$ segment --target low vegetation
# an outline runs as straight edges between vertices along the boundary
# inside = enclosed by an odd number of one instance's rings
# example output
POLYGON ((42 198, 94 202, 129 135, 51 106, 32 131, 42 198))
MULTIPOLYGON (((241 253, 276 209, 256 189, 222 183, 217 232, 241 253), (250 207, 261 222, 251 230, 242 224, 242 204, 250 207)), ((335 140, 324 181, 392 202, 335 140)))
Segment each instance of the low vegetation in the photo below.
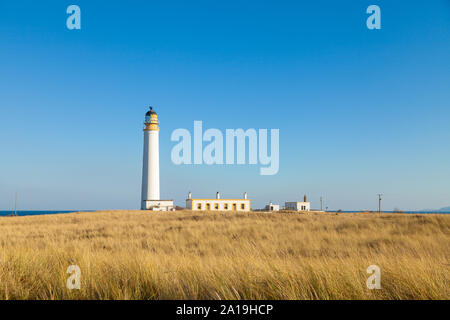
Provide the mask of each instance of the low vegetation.
POLYGON ((262 213, 217 213, 117 211, 0 218, 0 299, 450 299, 450 215, 379 214, 375 213, 262 213), (365 271, 370 264, 381 267, 381 289, 369 290, 365 284, 369 275, 365 271), (69 290, 66 285, 69 276, 66 272, 69 265, 78 265, 81 270, 81 289, 69 290))

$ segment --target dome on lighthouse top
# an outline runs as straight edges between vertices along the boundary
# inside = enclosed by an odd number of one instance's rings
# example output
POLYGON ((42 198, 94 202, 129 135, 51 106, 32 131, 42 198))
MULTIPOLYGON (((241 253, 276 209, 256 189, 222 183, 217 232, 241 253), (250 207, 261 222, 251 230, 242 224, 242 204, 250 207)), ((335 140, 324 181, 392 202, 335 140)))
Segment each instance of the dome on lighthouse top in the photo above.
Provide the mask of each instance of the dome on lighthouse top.
POLYGON ((157 114, 153 109, 153 107, 150 107, 150 109, 146 114, 146 116, 151 116, 153 114, 157 114))
POLYGON ((153 109, 153 107, 150 107, 150 110, 146 113, 145 118, 145 123, 151 123, 152 119, 157 123, 157 114, 153 109))

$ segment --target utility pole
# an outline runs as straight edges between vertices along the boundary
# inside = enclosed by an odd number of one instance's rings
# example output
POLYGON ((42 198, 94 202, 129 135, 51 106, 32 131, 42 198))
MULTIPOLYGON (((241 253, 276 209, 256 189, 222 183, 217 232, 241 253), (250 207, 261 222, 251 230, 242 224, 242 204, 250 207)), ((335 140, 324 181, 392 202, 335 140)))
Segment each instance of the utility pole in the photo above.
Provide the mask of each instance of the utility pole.
POLYGON ((320 198, 320 211, 324 211, 322 210, 323 208, 322 203, 323 205, 322 199, 322 195, 320 198))
POLYGON ((382 195, 384 194, 378 194, 378 212, 381 213, 381 207, 382 195))
POLYGON ((15 192, 15 211, 14 215, 17 216, 17 192, 15 192))

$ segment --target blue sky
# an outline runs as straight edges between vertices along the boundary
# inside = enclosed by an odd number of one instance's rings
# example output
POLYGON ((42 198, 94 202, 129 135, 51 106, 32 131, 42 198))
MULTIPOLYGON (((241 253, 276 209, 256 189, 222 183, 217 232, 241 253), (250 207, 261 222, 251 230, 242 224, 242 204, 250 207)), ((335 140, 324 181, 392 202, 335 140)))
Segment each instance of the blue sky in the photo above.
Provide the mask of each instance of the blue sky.
POLYGON ((118 209, 139 207, 142 161, 143 119, 149 105, 154 105, 160 116, 161 197, 183 205, 189 189, 195 197, 213 196, 220 190, 223 197, 236 197, 247 191, 255 209, 272 200, 277 203, 301 198, 305 192, 316 209, 321 195, 329 209, 377 209, 377 193, 384 193, 383 207, 387 210, 437 208, 450 205, 450 1, 271 1, 24 1, 0 1, 0 209, 7 210, 13 207, 14 193, 18 191, 20 209, 36 210, 57 209, 118 209), (276 128, 280 129, 280 170, 275 176, 259 176, 259 165, 210 166, 174 165, 169 157, 175 143, 170 141, 171 132, 178 128, 193 129, 193 120, 202 120, 204 129, 211 128, 276 128), (381 30, 367 30, 365 9, 373 3, 381 7, 381 30), (82 30, 66 29, 66 8, 72 4, 80 5, 82 30))

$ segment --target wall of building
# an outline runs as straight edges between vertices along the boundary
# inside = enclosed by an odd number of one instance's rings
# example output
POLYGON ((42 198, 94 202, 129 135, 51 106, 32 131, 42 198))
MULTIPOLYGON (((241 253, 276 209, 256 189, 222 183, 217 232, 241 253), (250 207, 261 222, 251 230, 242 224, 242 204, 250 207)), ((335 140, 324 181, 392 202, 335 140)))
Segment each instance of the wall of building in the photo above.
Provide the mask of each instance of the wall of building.
POLYGON ((147 201, 143 201, 143 210, 163 211, 170 211, 174 210, 173 200, 145 200, 147 201))
POLYGON ((202 211, 206 210, 211 211, 251 211, 250 200, 248 199, 186 199, 186 208, 195 211, 202 211))
POLYGON ((310 211, 310 202, 286 202, 285 205, 285 209, 289 210, 304 211, 310 211))
POLYGON ((265 208, 266 211, 278 211, 280 210, 280 206, 276 204, 268 204, 270 205, 266 205, 265 208))

